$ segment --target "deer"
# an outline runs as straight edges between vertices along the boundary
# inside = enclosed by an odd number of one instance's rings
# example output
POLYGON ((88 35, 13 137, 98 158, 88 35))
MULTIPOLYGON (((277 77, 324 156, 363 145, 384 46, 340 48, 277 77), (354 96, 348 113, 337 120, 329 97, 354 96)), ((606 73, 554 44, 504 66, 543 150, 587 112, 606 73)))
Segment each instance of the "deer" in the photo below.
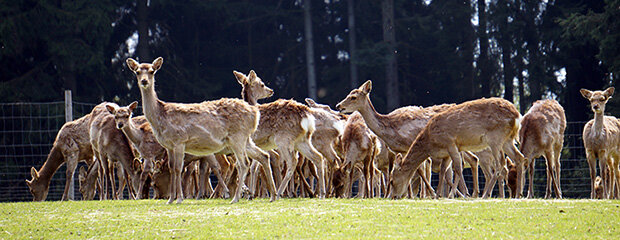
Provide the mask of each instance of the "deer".
MULTIPOLYGON (((351 113, 356 111, 360 113, 368 127, 380 138, 384 141, 391 150, 397 153, 406 154, 411 143, 424 127, 432 116, 444 111, 455 104, 443 104, 424 108, 413 106, 402 107, 397 109, 386 115, 380 114, 376 111, 370 99, 370 94, 372 87, 372 81, 368 80, 358 88, 351 91, 336 107, 341 113, 351 113)), ((418 173, 424 182, 431 191, 432 189, 428 183, 425 172, 420 169, 418 173)), ((444 181, 445 169, 440 170, 440 183, 444 181)), ((446 169, 449 164, 443 164, 446 169)), ((442 190, 442 184, 440 184, 440 190, 442 190)))
POLYGON ((332 189, 331 184, 332 174, 337 166, 342 163, 342 161, 335 150, 334 147, 339 138, 343 135, 345 122, 346 122, 346 117, 333 110, 327 105, 318 103, 310 98, 305 98, 305 101, 310 108, 316 120, 316 128, 314 133, 312 136, 312 144, 325 159, 328 166, 327 165, 326 179, 327 189, 332 189))
POLYGON ((252 136, 252 140, 262 149, 266 151, 277 148, 280 158, 287 163, 287 171, 278 188, 277 195, 282 196, 293 176, 298 159, 293 156, 294 151, 297 151, 312 162, 316 166, 318 175, 318 197, 323 198, 326 194, 323 159, 323 156, 316 150, 312 144, 312 136, 316 128, 315 118, 310 108, 293 100, 287 100, 279 99, 273 102, 262 104, 258 104, 259 99, 267 98, 273 95, 273 90, 265 85, 252 69, 247 76, 241 72, 233 71, 234 76, 242 87, 242 98, 251 105, 257 106, 260 112, 260 121, 257 129, 252 136))
MULTIPOLYGON (((518 134, 520 114, 512 103, 500 98, 489 98, 469 101, 453 106, 444 111, 433 116, 412 143, 409 150, 399 165, 393 169, 391 183, 392 187, 391 198, 400 198, 405 194, 408 184, 414 173, 427 158, 442 159, 452 158, 457 182, 463 177, 460 171, 461 151, 479 151, 489 147, 493 155, 499 161, 506 161, 502 155, 502 151, 517 163, 517 178, 520 179, 523 169, 524 157, 516 147, 514 142, 518 134)), ((517 181, 517 191, 522 187, 517 181)), ((452 192, 457 189, 453 185, 452 192)))
POLYGON ((564 133, 566 126, 566 119, 563 107, 556 100, 537 100, 523 117, 521 121, 521 127, 519 132, 520 150, 525 157, 525 163, 528 169, 529 182, 527 198, 532 198, 534 194, 533 184, 535 159, 541 156, 545 157, 547 169, 547 181, 545 198, 550 198, 554 189, 556 197, 562 199, 562 194, 560 184, 560 156, 564 140, 564 133))
POLYGON ((137 194, 136 191, 139 187, 140 183, 141 167, 141 163, 135 158, 133 150, 127 137, 116 127, 114 115, 109 112, 111 108, 119 108, 115 103, 105 103, 106 112, 99 115, 92 123, 89 131, 90 135, 90 140, 93 151, 100 163, 102 180, 104 184, 102 191, 105 200, 107 192, 107 187, 105 183, 109 180, 110 185, 114 194, 114 198, 118 199, 122 192, 122 187, 115 191, 114 176, 109 161, 116 162, 120 162, 124 171, 129 175, 129 186, 131 198, 135 199, 137 194))
MULTIPOLYGON (((139 102, 135 101, 127 106, 117 108, 111 105, 107 106, 108 111, 113 115, 117 128, 121 130, 127 137, 139 154, 143 160, 143 170, 140 179, 141 184, 138 189, 139 194, 143 192, 143 188, 150 186, 146 184, 147 178, 152 172, 153 163, 157 160, 163 159, 166 153, 165 149, 158 143, 154 135, 150 124, 144 116, 131 117, 139 102)), ((202 158, 197 158, 186 154, 183 161, 193 161, 197 160, 209 162, 203 163, 204 167, 211 166, 215 174, 222 186, 226 194, 228 194, 228 189, 224 183, 225 182, 221 175, 219 166, 216 160, 213 156, 202 158)), ((201 181, 199 189, 198 197, 202 197, 206 189, 206 181, 201 181)), ((202 177, 204 180, 206 177, 202 177)))
POLYGON ((613 86, 601 91, 592 91, 585 89, 580 90, 581 95, 590 102, 592 110, 594 114, 594 119, 588 121, 584 127, 583 134, 583 139, 586 152, 586 156, 590 170, 591 182, 591 198, 596 198, 595 184, 596 172, 596 161, 599 160, 599 165, 603 183, 604 197, 609 198, 613 197, 618 198, 620 190, 620 172, 619 168, 620 160, 620 120, 612 116, 605 116, 604 114, 606 103, 612 96, 615 90, 613 86), (604 173, 607 167, 609 171, 608 176, 604 173))
MULTIPOLYGON (((260 119, 260 111, 256 106, 252 106, 243 100, 226 98, 198 103, 189 104, 166 102, 158 99, 155 89, 155 74, 161 67, 163 63, 163 57, 158 57, 151 63, 139 63, 130 57, 126 61, 127 66, 136 76, 141 95, 144 114, 152 129, 157 140, 166 150, 169 160, 171 180, 168 204, 175 201, 180 204, 183 200, 182 183, 183 158, 186 152, 194 155, 201 156, 217 153, 227 148, 235 154, 238 173, 238 185, 243 186, 248 171, 247 156, 260 162, 266 174, 267 184, 271 197, 270 201, 276 201, 275 187, 268 154, 256 146, 250 137, 256 130, 260 119)), ((238 187, 231 203, 235 203, 239 201, 242 191, 242 187, 238 187)))
MULTIPOLYGON (((342 137, 343 151, 345 153, 344 162, 342 166, 346 167, 345 172, 345 180, 347 189, 345 193, 346 197, 351 197, 352 192, 351 191, 354 180, 353 176, 356 169, 360 170, 359 192, 358 197, 368 197, 371 187, 371 178, 372 178, 371 166, 373 162, 375 150, 375 137, 368 128, 364 122, 364 120, 360 114, 356 112, 348 117, 342 137)), ((374 171, 374 166, 372 168, 374 171)))
POLYGON ((604 197, 604 191, 603 187, 602 178, 599 176, 597 176, 595 180, 595 188, 594 186, 595 192, 595 199, 603 199, 604 197))
POLYGON ((33 167, 31 169, 31 180, 25 180, 30 192, 33 196, 33 201, 44 201, 48 196, 50 182, 52 177, 60 166, 66 163, 66 177, 65 188, 62 197, 62 201, 71 200, 68 195, 69 191, 78 162, 84 161, 90 166, 95 162, 92 148, 88 134, 89 128, 93 118, 95 118, 104 111, 105 102, 94 107, 91 112, 80 118, 63 124, 56 137, 46 160, 43 165, 38 171, 33 167))

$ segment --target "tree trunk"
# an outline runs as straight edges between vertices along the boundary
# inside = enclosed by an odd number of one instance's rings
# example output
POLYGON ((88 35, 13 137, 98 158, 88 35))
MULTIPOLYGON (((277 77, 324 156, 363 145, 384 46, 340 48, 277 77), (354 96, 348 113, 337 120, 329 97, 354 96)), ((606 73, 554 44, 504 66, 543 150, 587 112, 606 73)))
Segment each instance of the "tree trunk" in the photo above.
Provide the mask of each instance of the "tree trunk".
POLYGON ((490 97, 491 93, 490 88, 491 82, 490 71, 491 71, 490 67, 488 54, 489 46, 487 30, 486 4, 485 0, 478 0, 478 12, 479 22, 478 33, 480 49, 480 53, 478 62, 479 76, 479 81, 481 85, 481 93, 480 93, 482 97, 490 97))
MULTIPOLYGON (((502 38, 500 42, 502 50, 503 75, 504 79, 504 98, 512 103, 514 101, 513 90, 513 81, 514 77, 513 72, 513 64, 511 59, 512 49, 512 41, 511 32, 509 32, 508 27, 509 25, 508 16, 506 16, 501 23, 502 27, 500 29, 502 38)), ((510 7, 508 1, 503 1, 501 6, 508 10, 510 7)))
POLYGON ((308 87, 308 96, 313 99, 317 99, 317 89, 315 67, 314 55, 313 38, 312 30, 311 7, 310 0, 304 0, 303 9, 304 7, 304 26, 306 41, 306 58, 308 81, 307 79, 308 87))
POLYGON ((138 58, 141 62, 146 61, 150 61, 152 60, 149 53, 148 38, 149 40, 148 31, 148 11, 147 0, 137 0, 137 11, 138 43, 137 50, 138 58))
POLYGON ((348 0, 348 19, 349 41, 349 47, 350 57, 349 61, 350 71, 350 88, 357 88, 359 84, 358 80, 357 67, 355 61, 357 60, 356 51, 356 40, 355 21, 354 4, 354 0, 348 0))
POLYGON ((394 7, 393 0, 382 0, 382 7, 383 33, 383 38, 387 46, 386 75, 386 82, 387 110, 391 111, 399 106, 399 90, 396 53, 396 46, 394 24, 394 7))

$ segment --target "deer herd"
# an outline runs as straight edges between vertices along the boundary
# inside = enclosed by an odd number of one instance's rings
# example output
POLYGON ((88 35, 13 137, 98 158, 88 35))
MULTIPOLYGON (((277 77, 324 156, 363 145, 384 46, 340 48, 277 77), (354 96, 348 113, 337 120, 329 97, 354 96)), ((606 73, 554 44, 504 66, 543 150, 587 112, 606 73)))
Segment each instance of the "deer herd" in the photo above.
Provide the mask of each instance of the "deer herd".
MULTIPOLYGON (((69 190, 78 162, 85 161, 87 167, 79 168, 79 190, 85 200, 92 200, 98 192, 100 199, 122 199, 126 185, 131 199, 149 198, 152 187, 153 197, 179 203, 185 198, 232 198, 233 203, 244 197, 269 197, 272 202, 282 197, 352 197, 353 182, 358 181, 358 197, 379 197, 398 198, 479 197, 478 166, 482 170, 485 180, 482 198, 490 198, 497 183, 500 197, 504 197, 504 184, 508 185, 510 197, 521 197, 525 183, 525 172, 528 176, 527 198, 534 197, 533 180, 535 159, 542 156, 546 161, 547 184, 545 197, 562 198, 560 157, 567 120, 562 106, 556 100, 538 100, 523 117, 511 102, 500 98, 484 98, 457 104, 445 104, 427 107, 410 106, 399 108, 386 115, 377 112, 370 99, 373 82, 367 81, 335 106, 338 112, 307 97, 306 104, 283 99, 261 104, 258 100, 271 97, 274 92, 251 70, 248 75, 233 70, 234 76, 241 86, 242 99, 225 98, 191 104, 164 102, 158 98, 155 89, 155 74, 162 66, 164 59, 160 57, 149 63, 139 63, 130 57, 125 63, 136 76, 141 95, 144 116, 133 116, 137 101, 123 107, 104 101, 83 117, 67 123, 60 129, 46 160, 40 169, 31 168, 32 179, 26 182, 35 201, 46 200, 52 176, 62 164, 66 164, 66 182, 62 200, 69 200, 69 190), (468 191, 463 174, 463 168, 471 168, 474 181, 472 191, 468 191), (430 182, 432 172, 438 173, 439 182, 435 190, 430 182), (215 188, 211 183, 211 172, 218 179, 215 188)), ((605 105, 614 92, 614 87, 601 91, 581 90, 582 96, 590 101, 594 117, 584 126, 583 137, 590 173, 592 198, 618 198, 620 194, 620 119, 604 115, 605 105), (597 177, 597 158, 600 171, 597 177)))

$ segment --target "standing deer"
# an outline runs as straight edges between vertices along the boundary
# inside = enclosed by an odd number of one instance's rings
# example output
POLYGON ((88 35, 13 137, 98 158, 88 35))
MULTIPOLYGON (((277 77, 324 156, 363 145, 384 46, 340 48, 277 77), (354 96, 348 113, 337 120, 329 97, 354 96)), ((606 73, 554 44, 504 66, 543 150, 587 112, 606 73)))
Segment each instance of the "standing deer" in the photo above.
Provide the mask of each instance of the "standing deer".
POLYGON ((79 161, 86 161, 89 166, 94 163, 93 156, 93 152, 88 133, 92 119, 97 117, 97 115, 105 111, 105 102, 94 107, 92 111, 81 118, 65 123, 59 131, 45 162, 38 172, 33 166, 30 171, 32 179, 26 181, 34 201, 44 201, 47 196, 51 179, 54 174, 61 165, 66 163, 66 179, 65 188, 62 196, 62 200, 70 200, 68 194, 70 186, 73 181, 73 177, 79 161))
POLYGON ((238 202, 241 196, 242 190, 248 170, 247 156, 259 161, 266 173, 267 183, 272 201, 276 200, 275 188, 268 154, 256 147, 250 137, 256 129, 261 118, 258 108, 238 99, 230 99, 226 98, 194 104, 168 103, 158 99, 155 90, 155 74, 161 67, 163 63, 163 58, 159 57, 151 63, 140 63, 129 57, 126 62, 129 69, 135 73, 141 94, 144 114, 151 126, 154 134, 159 143, 166 149, 169 159, 171 177, 170 196, 168 203, 172 203, 176 198, 178 204, 183 201, 182 183, 183 157, 186 152, 195 155, 202 156, 217 153, 228 148, 235 154, 238 173, 238 187, 231 203, 238 202))
POLYGON ((583 139, 586 150, 586 155, 590 170, 591 182, 591 199, 596 197, 595 187, 596 169, 596 160, 599 160, 600 171, 603 181, 604 197, 608 198, 613 197, 618 198, 620 190, 620 172, 619 168, 620 160, 620 120, 612 116, 605 116, 604 113, 606 104, 613 94, 615 89, 613 86, 603 91, 592 91, 585 89, 580 90, 582 96, 591 102, 591 109, 594 113, 594 119, 590 120, 584 127, 583 134, 583 139), (607 169, 609 171, 609 175, 604 174, 607 169))
MULTIPOLYGON (((138 102, 134 101, 129 105, 124 107, 116 108, 112 105, 108 105, 108 111, 114 115, 116 126, 124 133, 143 159, 143 170, 140 179, 141 184, 139 186, 138 193, 142 193, 144 187, 148 188, 147 182, 147 178, 153 171, 153 163, 157 160, 163 159, 166 153, 164 148, 158 143, 154 135, 151 127, 144 116, 132 117, 133 111, 137 106, 138 102)), ((225 182, 220 173, 220 169, 216 160, 213 156, 202 158, 198 158, 186 155, 184 158, 186 162, 189 161, 199 160, 202 162, 207 161, 207 163, 202 163, 205 167, 210 165, 222 186, 227 195, 228 189, 224 183, 225 182)), ((198 195, 202 196, 206 190, 206 181, 200 181, 200 190, 198 195)))
POLYGON ((315 119, 310 108, 293 100, 284 100, 280 99, 270 103, 262 104, 257 105, 258 100, 269 97, 273 94, 273 90, 266 86, 253 70, 246 76, 242 73, 235 71, 233 73, 238 81, 242 86, 242 93, 243 99, 252 105, 256 105, 260 111, 260 122, 256 131, 251 137, 257 145, 264 150, 269 150, 277 148, 281 159, 287 163, 287 171, 278 188, 278 195, 281 196, 292 178, 297 165, 297 158, 294 157, 294 150, 299 152, 316 166, 318 175, 319 197, 324 197, 326 193, 323 160, 323 156, 316 150, 312 144, 312 136, 315 130, 315 119))
MULTIPOLYGON (((353 90, 335 107, 343 113, 351 113, 357 111, 361 114, 367 126, 379 137, 385 142, 390 149, 397 153, 405 154, 412 142, 424 127, 432 116, 444 111, 455 104, 445 104, 424 108, 411 106, 399 108, 386 115, 380 114, 376 111, 370 99, 370 94, 372 87, 372 82, 368 80, 357 89, 353 90)), ((426 184, 429 181, 423 176, 427 175, 420 169, 418 173, 426 184)), ((440 182, 443 182, 446 169, 440 170, 440 182)), ((442 191, 442 183, 438 189, 442 191)), ((433 189, 428 185, 429 190, 433 189)), ((449 165, 445 163, 445 168, 449 165)))
MULTIPOLYGON (((400 165, 394 168, 392 175, 392 198, 400 198, 405 194, 408 184, 414 173, 425 160, 430 157, 434 159, 453 159, 456 182, 463 177, 459 170, 461 161, 460 151, 479 151, 489 147, 495 158, 505 162, 505 158, 501 154, 502 150, 522 168, 517 173, 517 179, 521 177, 524 158, 514 144, 519 128, 519 121, 520 115, 512 103, 500 98, 490 98, 470 101, 451 107, 445 111, 437 114, 430 119, 428 123, 415 139, 400 165)), ((517 191, 521 186, 517 181, 517 191)), ((454 186, 452 191, 457 190, 454 186)))
POLYGON ((547 182, 545 198, 551 198, 552 186, 556 193, 556 198, 562 198, 562 194, 560 184, 560 156, 564 139, 564 133, 566 126, 566 119, 563 107, 556 100, 540 100, 535 102, 527 113, 523 117, 521 121, 521 128, 519 132, 520 150, 526 160, 525 164, 528 168, 529 182, 527 198, 533 198, 533 179, 535 159, 541 156, 545 157, 547 169, 547 182))
POLYGON ((90 135, 90 140, 94 153, 100 162, 102 181, 104 184, 102 188, 103 199, 106 199, 107 189, 106 182, 109 181, 115 199, 118 199, 122 193, 122 187, 115 191, 113 167, 109 162, 120 162, 125 173, 129 175, 129 191, 132 198, 136 197, 136 191, 140 186, 141 164, 135 158, 133 150, 128 139, 116 126, 114 116, 108 112, 110 108, 119 108, 114 103, 106 103, 106 112, 101 114, 97 118, 93 120, 89 131, 90 135))

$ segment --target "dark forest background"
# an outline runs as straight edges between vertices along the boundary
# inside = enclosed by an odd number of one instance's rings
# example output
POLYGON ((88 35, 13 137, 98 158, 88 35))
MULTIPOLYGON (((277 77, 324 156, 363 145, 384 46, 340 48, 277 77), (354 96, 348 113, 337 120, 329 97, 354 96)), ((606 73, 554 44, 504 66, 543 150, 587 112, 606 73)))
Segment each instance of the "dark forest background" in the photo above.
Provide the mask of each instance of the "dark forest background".
MULTIPOLYGON (((196 102, 224 97, 240 97, 240 88, 232 73, 233 69, 247 73, 252 68, 275 92, 274 98, 293 98, 299 100, 309 96, 333 106, 353 88, 370 78, 374 81, 372 100, 379 111, 385 113, 399 106, 451 103, 489 96, 501 96, 514 102, 523 113, 536 99, 555 98, 565 107, 569 121, 584 121, 591 118, 588 102, 579 95, 579 88, 598 89, 616 85, 620 70, 620 0, 595 1, 591 0, 536 1, 516 0, 285 0, 135 0, 131 1, 111 0, 0 0, 0 102, 41 102, 62 100, 65 88, 72 90, 74 100, 85 102, 116 101, 123 105, 141 98, 133 76, 124 63, 128 56, 147 63, 159 56, 164 57, 164 65, 157 75, 157 92, 163 101, 196 102)), ((618 116, 620 96, 608 103, 607 114, 618 116)))

